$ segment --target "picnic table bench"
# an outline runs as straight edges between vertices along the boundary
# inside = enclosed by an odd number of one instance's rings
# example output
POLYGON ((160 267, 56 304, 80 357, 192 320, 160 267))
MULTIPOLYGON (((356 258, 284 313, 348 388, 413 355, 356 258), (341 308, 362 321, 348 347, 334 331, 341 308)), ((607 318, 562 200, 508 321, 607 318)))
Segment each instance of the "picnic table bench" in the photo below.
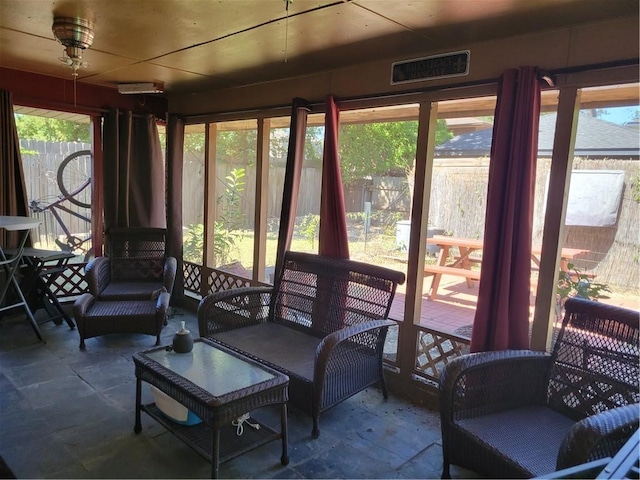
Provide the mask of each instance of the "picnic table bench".
MULTIPOLYGON (((435 235, 427 239, 427 243, 440 247, 436 264, 425 264, 424 269, 424 276, 433 276, 429 292, 429 298, 435 301, 442 275, 464 276, 468 287, 473 287, 473 282, 481 279, 481 269, 473 267, 481 266, 481 257, 472 255, 482 250, 484 240, 453 237, 440 235, 435 235), (447 264, 452 248, 457 248, 458 254, 453 256, 454 262, 447 264)), ((562 248, 561 256, 560 269, 564 271, 569 271, 569 260, 588 252, 590 250, 570 248, 562 248)), ((532 262, 535 267, 539 267, 540 263, 541 246, 533 246, 531 256, 532 262)))

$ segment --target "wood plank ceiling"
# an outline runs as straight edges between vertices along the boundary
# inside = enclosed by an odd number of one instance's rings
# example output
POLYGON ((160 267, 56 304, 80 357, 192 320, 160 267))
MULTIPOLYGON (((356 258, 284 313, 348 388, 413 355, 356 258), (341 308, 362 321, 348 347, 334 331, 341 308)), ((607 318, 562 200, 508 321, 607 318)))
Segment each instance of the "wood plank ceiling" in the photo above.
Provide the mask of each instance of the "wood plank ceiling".
POLYGON ((298 76, 382 58, 408 59, 423 51, 450 51, 475 42, 622 16, 637 15, 638 0, 292 0, 58 0, 0 0, 0 67, 70 79, 70 70, 59 61, 63 50, 54 38, 51 29, 54 16, 76 16, 92 20, 95 25, 95 40, 83 57, 91 65, 79 72, 78 81, 115 88, 118 82, 164 82, 166 93, 192 91, 263 82, 281 78, 298 76))

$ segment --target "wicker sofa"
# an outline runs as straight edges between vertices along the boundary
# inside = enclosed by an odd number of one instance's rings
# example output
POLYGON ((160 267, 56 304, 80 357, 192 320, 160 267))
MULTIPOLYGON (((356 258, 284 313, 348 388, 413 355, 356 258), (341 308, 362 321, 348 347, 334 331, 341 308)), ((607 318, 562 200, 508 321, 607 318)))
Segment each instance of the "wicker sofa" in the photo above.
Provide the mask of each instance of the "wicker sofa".
POLYGON ((313 418, 312 437, 319 436, 319 414, 369 386, 380 383, 385 399, 387 395, 383 374, 382 355, 388 327, 395 324, 388 317, 397 286, 405 281, 403 273, 381 267, 358 262, 296 252, 286 252, 284 266, 273 287, 247 287, 212 294, 202 299, 198 308, 199 334, 244 354, 287 374, 290 379, 289 389, 290 401, 313 418))
POLYGON ((566 303, 564 320, 551 354, 527 351, 506 351, 477 353, 459 357, 446 366, 440 378, 440 407, 444 463, 443 478, 449 478, 449 464, 456 464, 473 470, 489 478, 523 478, 548 475, 555 471, 614 455, 638 427, 640 417, 639 352, 639 313, 634 311, 578 298, 569 298, 566 303))

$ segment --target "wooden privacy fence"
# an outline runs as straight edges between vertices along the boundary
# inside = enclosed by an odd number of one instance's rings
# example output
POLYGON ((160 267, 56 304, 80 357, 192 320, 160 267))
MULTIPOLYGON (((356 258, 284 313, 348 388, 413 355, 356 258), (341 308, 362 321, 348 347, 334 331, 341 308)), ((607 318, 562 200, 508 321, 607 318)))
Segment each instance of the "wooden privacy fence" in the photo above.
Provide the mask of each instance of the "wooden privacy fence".
MULTIPOLYGON (((566 227, 565 247, 586 249, 591 252, 574 262, 578 268, 595 273, 599 282, 637 291, 640 284, 640 203, 634 199, 632 183, 640 174, 640 161, 607 159, 601 160, 575 159, 574 170, 618 170, 624 172, 624 185, 616 224, 610 227, 566 227)), ((429 216, 430 225, 458 237, 483 238, 489 158, 475 159, 438 159, 434 166, 429 216)), ((24 169, 29 200, 53 201, 61 194, 56 181, 56 172, 62 160, 72 152, 89 149, 91 145, 82 143, 57 143, 21 140, 24 169)), ((405 177, 373 177, 355 182, 345 190, 345 200, 348 212, 364 212, 366 202, 370 204, 372 212, 391 218, 408 219, 410 207, 410 197, 405 177)), ((184 226, 202 222, 204 200, 203 157, 189 153, 185 157, 183 206, 184 226)), ((217 167, 217 196, 223 195, 225 178, 233 168, 244 167, 246 174, 240 208, 242 215, 249 223, 246 228, 253 228, 255 170, 254 166, 220 163, 217 167)), ((299 217, 309 214, 319 214, 321 171, 317 168, 303 168, 298 210, 299 217)), ((550 160, 543 157, 538 160, 533 243, 541 243, 542 237, 546 191, 550 160)), ((271 166, 269 172, 268 217, 275 220, 279 218, 284 180, 284 166, 271 166)), ((62 229, 48 213, 40 213, 44 221, 39 233, 41 238, 63 235, 62 229)), ((90 227, 85 222, 68 214, 61 213, 63 220, 73 234, 85 234, 90 227)))

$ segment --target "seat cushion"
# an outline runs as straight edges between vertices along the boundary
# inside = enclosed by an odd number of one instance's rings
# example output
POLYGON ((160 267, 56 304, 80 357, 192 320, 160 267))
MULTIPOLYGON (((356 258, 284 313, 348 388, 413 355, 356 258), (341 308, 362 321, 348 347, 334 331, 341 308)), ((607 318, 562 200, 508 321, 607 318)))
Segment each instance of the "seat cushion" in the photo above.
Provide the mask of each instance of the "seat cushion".
POLYGON ((531 476, 539 476, 556 471, 556 460, 561 443, 571 427, 576 422, 544 406, 531 406, 497 413, 485 415, 480 417, 457 420, 456 425, 477 439, 478 443, 483 443, 507 457, 523 468, 531 472, 531 476))
POLYGON ((145 282, 141 281, 123 281, 119 282, 110 282, 100 294, 100 300, 147 300, 157 298, 157 292, 163 288, 162 282, 154 281, 145 282))
POLYGON ((303 332, 270 322, 266 322, 257 325, 240 328, 215 334, 213 338, 235 349, 246 352, 255 357, 261 359, 283 371, 290 372, 309 381, 313 381, 314 362, 316 349, 321 340, 303 332))
POLYGON ((114 321, 114 317, 123 318, 132 320, 147 319, 155 319, 156 315, 156 301, 150 300, 143 300, 139 301, 97 301, 90 307, 86 313, 85 318, 97 319, 107 321, 114 321))

